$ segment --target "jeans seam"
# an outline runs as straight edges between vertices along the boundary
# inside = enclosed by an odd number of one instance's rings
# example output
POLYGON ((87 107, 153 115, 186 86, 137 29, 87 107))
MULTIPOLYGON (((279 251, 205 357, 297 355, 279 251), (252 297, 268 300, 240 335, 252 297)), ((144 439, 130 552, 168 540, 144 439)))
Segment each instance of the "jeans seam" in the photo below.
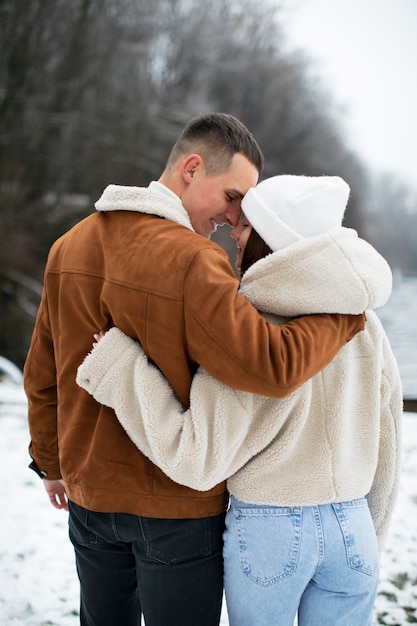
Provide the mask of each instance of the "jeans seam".
POLYGON ((352 531, 349 518, 346 511, 350 508, 363 506, 359 499, 348 503, 339 503, 332 506, 334 510, 342 533, 345 546, 347 563, 350 568, 369 576, 373 576, 375 569, 368 565, 360 555, 355 553, 354 549, 355 545, 353 531, 352 531))
POLYGON ((316 529, 318 548, 318 558, 317 562, 316 571, 319 571, 322 566, 324 562, 325 547, 324 544, 324 537, 323 524, 319 506, 313 506, 316 525, 316 529))

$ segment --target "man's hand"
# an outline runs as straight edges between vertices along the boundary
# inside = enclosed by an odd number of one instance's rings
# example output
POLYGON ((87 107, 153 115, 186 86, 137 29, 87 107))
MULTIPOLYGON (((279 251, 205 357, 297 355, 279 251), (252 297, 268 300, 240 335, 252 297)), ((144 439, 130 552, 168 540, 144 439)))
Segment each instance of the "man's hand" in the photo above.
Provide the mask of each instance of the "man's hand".
POLYGON ((55 508, 59 509, 63 509, 68 511, 68 505, 64 483, 64 481, 60 479, 58 480, 53 480, 43 479, 43 482, 51 503, 55 508))

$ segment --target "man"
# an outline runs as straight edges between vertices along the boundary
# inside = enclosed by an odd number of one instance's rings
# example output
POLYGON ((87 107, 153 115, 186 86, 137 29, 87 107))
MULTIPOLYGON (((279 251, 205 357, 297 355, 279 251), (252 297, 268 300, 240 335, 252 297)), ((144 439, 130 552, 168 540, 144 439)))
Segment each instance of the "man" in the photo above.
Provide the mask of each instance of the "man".
POLYGON ((238 284, 225 251, 207 239, 219 224, 237 225, 241 212, 241 199, 257 182, 264 158, 254 138, 238 120, 227 114, 210 114, 191 119, 175 144, 160 179, 144 188, 109 185, 96 205, 98 211, 78 224, 53 245, 47 262, 43 296, 25 369, 25 387, 29 401, 32 466, 42 477, 52 505, 66 509, 68 496, 70 536, 74 545, 81 588, 81 624, 87 626, 137 626, 142 611, 147 626, 212 626, 219 623, 223 587, 222 542, 227 495, 224 483, 207 492, 198 492, 174 483, 136 449, 110 409, 100 405, 75 384, 76 372, 96 330, 117 326, 139 342, 165 375, 184 406, 188 404, 191 379, 199 364, 222 382, 240 389, 274 397, 284 397, 326 365, 349 339, 363 328, 364 316, 315 315, 295 320, 282 327, 271 327, 238 292, 238 284))

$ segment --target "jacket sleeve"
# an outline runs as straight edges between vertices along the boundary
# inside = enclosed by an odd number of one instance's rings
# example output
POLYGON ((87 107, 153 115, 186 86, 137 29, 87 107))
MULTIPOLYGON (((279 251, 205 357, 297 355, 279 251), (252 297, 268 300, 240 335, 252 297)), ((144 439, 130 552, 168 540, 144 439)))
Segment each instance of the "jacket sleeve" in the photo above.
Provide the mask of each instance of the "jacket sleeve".
POLYGON ((263 449, 277 433, 287 411, 278 412, 276 400, 233 390, 215 379, 202 369, 198 370, 194 378, 190 395, 190 409, 185 410, 175 396, 169 384, 159 370, 149 362, 140 345, 122 333, 119 329, 112 328, 86 358, 78 370, 77 383, 92 395, 99 402, 113 408, 120 422, 135 445, 173 480, 197 490, 206 491, 230 476, 246 463, 252 456, 263 449))
POLYGON ((230 280, 230 264, 226 268, 226 261, 218 256, 209 256, 198 253, 189 268, 184 280, 184 297, 185 325, 188 350, 192 360, 204 367, 212 376, 233 388, 279 399, 289 394, 325 367, 351 338, 365 327, 365 315, 349 315, 327 314, 302 316, 281 326, 269 325, 256 310, 238 291, 238 282, 230 280))
POLYGON ((30 347, 24 368, 24 385, 28 400, 28 418, 31 440, 29 451, 33 460, 30 467, 41 476, 52 480, 61 478, 58 455, 57 418, 57 390, 55 358, 49 319, 48 302, 45 289, 44 290, 37 317, 30 347))
POLYGON ((380 435, 378 464, 372 487, 367 497, 368 502, 378 538, 379 548, 383 549, 386 543, 389 526, 398 494, 401 466, 401 438, 403 406, 401 381, 397 363, 393 354, 388 340, 384 332, 383 343, 383 348, 385 355, 385 364, 381 384, 381 412, 380 435))

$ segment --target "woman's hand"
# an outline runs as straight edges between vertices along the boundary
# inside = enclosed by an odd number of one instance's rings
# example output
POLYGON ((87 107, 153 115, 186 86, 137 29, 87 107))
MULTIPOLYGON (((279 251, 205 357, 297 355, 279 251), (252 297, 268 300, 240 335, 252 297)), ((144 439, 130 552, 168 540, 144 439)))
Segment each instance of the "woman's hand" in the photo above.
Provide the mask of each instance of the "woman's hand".
POLYGON ((95 340, 95 342, 93 342, 93 348, 96 347, 99 341, 104 338, 105 334, 104 330, 99 332, 93 335, 95 340))

